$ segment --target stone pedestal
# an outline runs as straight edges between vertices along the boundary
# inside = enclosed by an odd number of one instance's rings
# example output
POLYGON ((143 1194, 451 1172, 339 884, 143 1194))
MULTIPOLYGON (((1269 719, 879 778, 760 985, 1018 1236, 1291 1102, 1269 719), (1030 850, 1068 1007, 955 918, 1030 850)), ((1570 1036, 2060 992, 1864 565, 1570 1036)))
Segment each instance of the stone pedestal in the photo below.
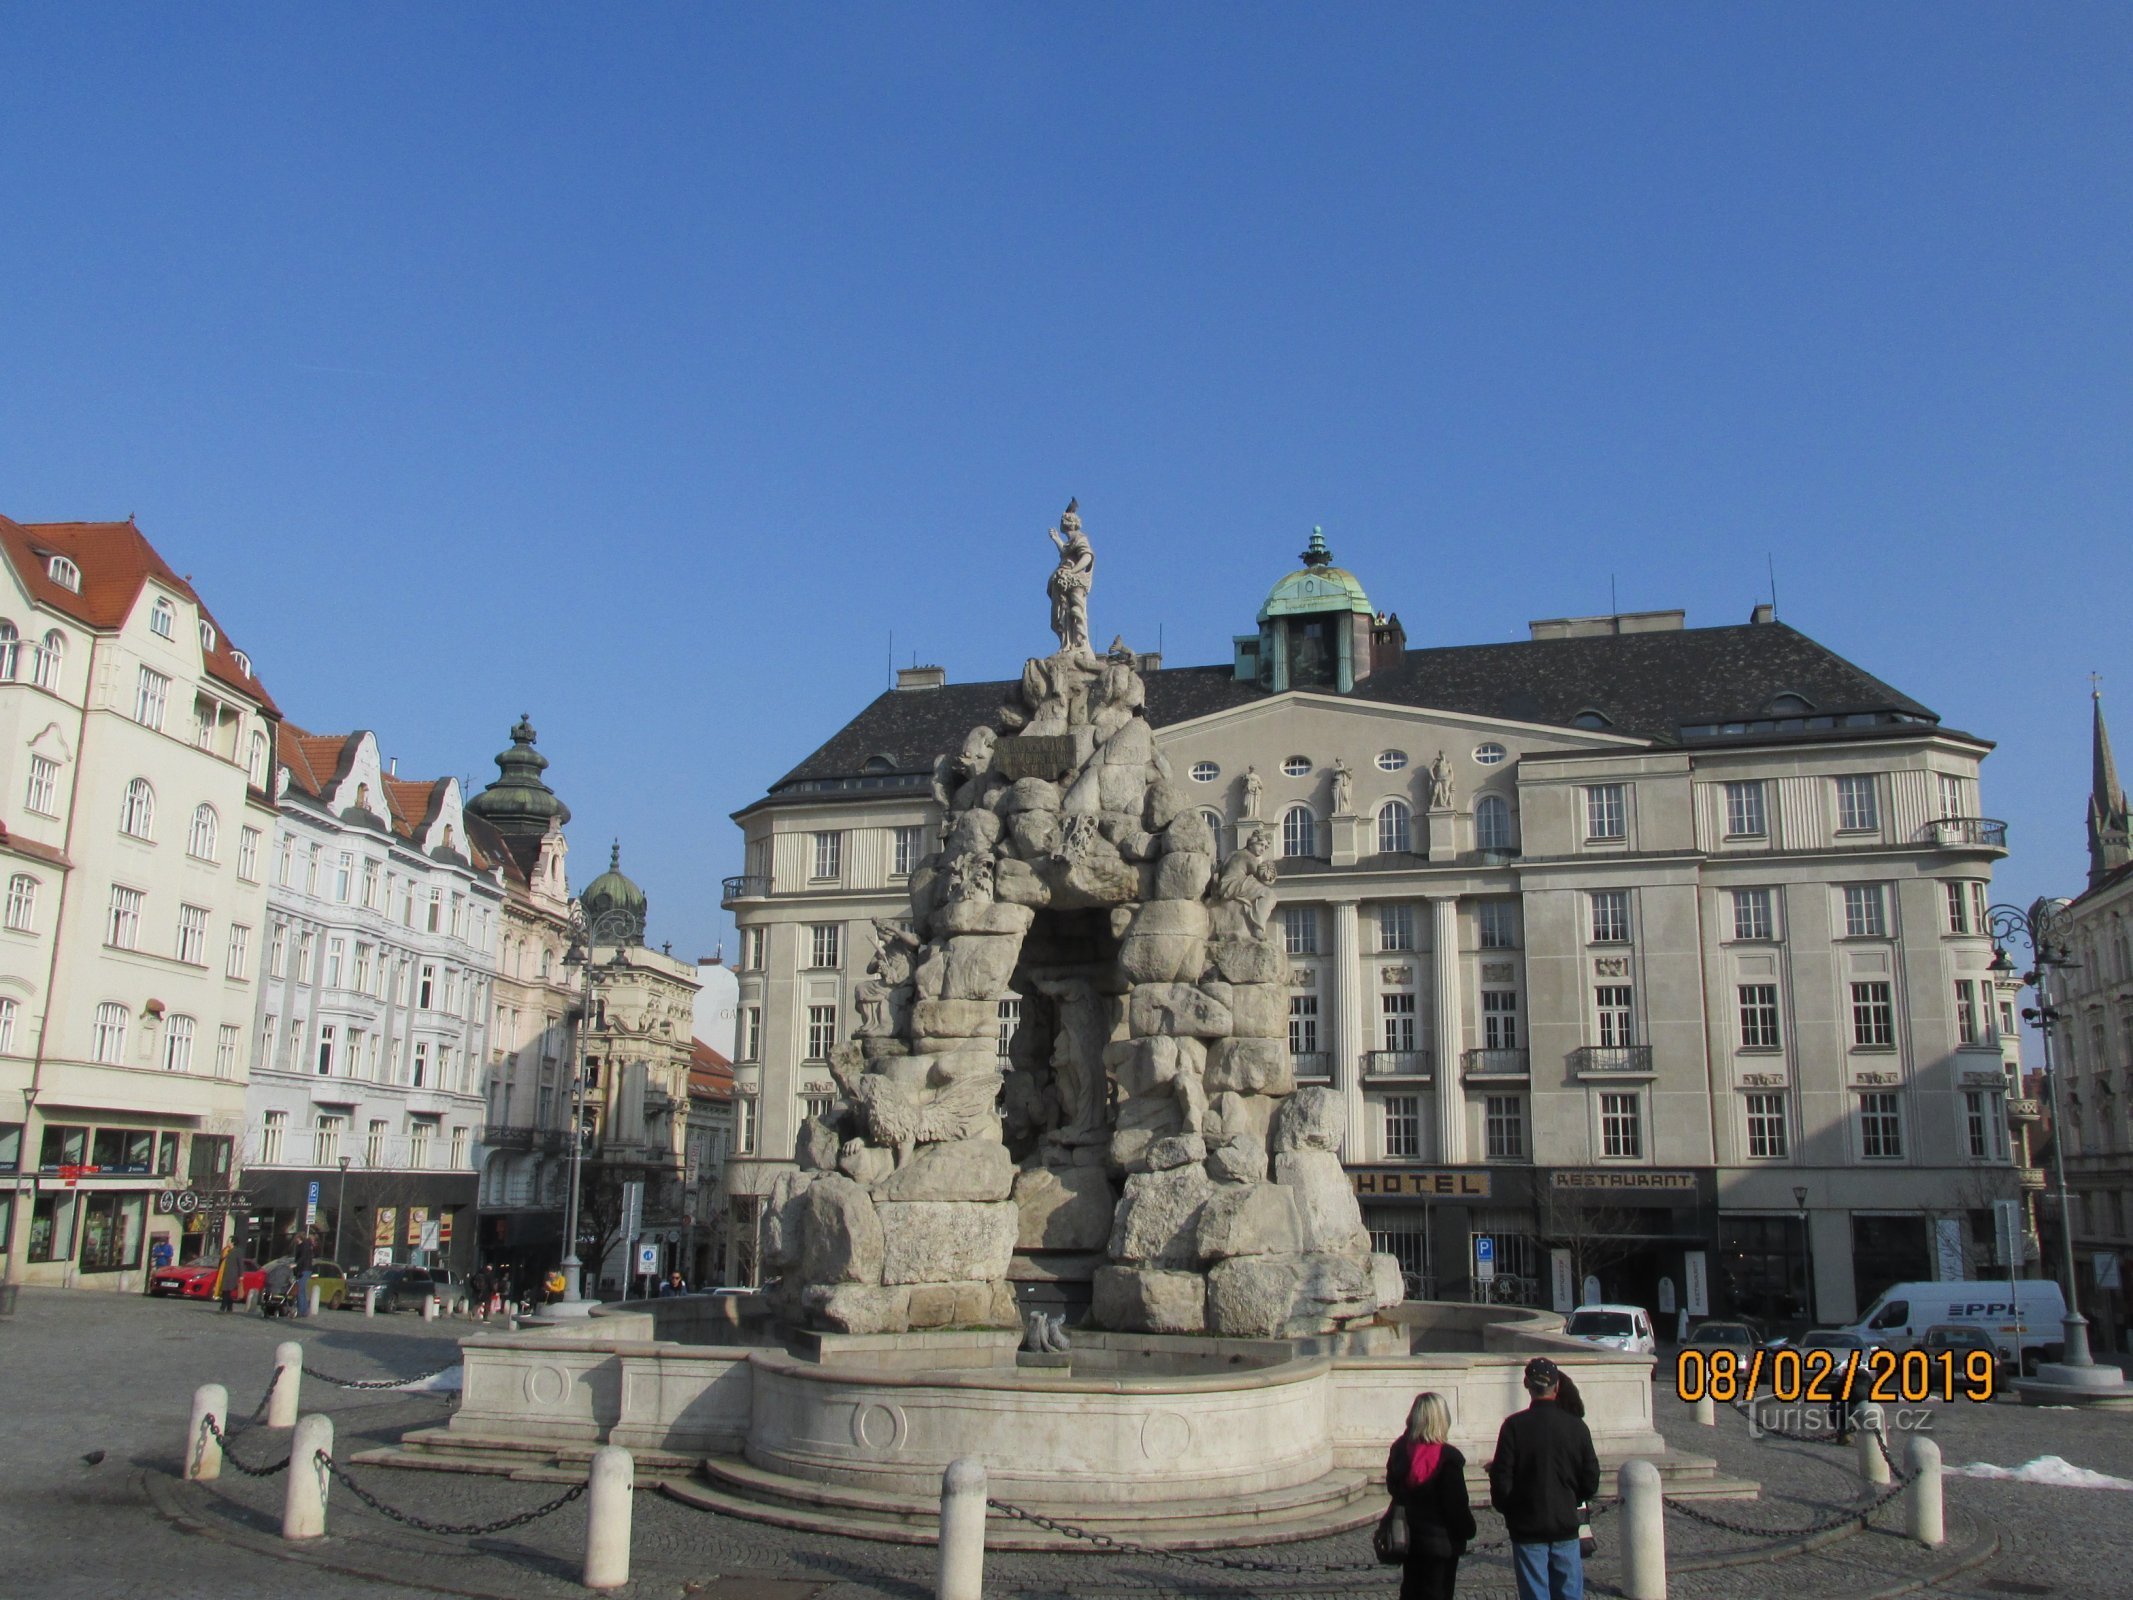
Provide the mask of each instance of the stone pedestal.
POLYGON ((1427 835, 1428 859, 1432 862, 1450 862, 1456 860, 1459 850, 1459 814, 1451 807, 1432 807, 1427 814, 1427 835))

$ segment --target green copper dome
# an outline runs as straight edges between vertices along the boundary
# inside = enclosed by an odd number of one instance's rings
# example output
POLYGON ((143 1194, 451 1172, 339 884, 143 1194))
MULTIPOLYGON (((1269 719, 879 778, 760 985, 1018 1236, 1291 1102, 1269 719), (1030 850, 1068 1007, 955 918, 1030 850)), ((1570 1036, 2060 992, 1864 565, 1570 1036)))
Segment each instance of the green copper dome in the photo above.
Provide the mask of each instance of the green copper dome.
POLYGON ((1256 616, 1261 623, 1275 617, 1342 611, 1371 615, 1375 612, 1358 577, 1332 564, 1332 557, 1319 528, 1314 528, 1307 548, 1301 555, 1304 566, 1281 579, 1273 588, 1256 616))
POLYGON ((465 809, 506 835, 545 832, 551 821, 567 823, 572 813, 541 777, 549 763, 534 747, 536 734, 528 715, 523 715, 511 732, 512 747, 494 758, 501 776, 466 802, 465 809))
POLYGON ((619 937, 641 943, 648 911, 648 900, 643 890, 619 870, 619 841, 611 847, 610 868, 580 891, 580 906, 597 942, 607 942, 619 937))

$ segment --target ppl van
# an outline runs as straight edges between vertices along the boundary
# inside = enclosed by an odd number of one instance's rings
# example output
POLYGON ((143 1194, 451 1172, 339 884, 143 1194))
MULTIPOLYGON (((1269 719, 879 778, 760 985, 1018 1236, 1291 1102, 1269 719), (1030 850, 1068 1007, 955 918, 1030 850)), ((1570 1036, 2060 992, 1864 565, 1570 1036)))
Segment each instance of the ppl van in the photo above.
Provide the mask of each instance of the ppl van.
POLYGON ((2036 1360, 2055 1361, 2063 1350, 2065 1305, 2061 1288, 2051 1280, 2033 1279, 2013 1282, 1959 1281, 1899 1283, 1889 1288, 1850 1329, 1870 1343, 1900 1351, 1916 1347, 1931 1326, 1951 1324, 1978 1327, 1991 1338, 2003 1361, 2028 1369, 2036 1360))

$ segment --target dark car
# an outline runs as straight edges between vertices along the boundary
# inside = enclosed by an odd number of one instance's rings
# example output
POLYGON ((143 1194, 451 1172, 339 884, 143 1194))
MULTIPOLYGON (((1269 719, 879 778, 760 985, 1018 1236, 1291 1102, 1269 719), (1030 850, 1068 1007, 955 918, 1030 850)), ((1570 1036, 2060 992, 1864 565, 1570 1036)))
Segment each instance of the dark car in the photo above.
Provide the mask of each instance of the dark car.
POLYGON ((1692 1328, 1684 1347, 1709 1350, 1723 1349, 1742 1354, 1751 1354, 1763 1344, 1763 1337, 1753 1324, 1742 1320, 1706 1319, 1692 1328))
POLYGON ((1997 1346, 1991 1337, 1979 1327, 1963 1324, 1936 1324, 1926 1329, 1915 1348, 1936 1356, 1944 1351, 1953 1353, 1959 1367, 1971 1351, 1985 1351, 1991 1356, 1996 1365, 2009 1365, 2008 1358, 1997 1346))
POLYGON ((370 1290, 376 1288, 376 1309, 381 1312, 419 1308, 429 1296, 440 1292, 440 1287, 428 1268, 413 1266, 370 1266, 362 1269, 347 1279, 343 1308, 356 1309, 363 1305, 370 1290))

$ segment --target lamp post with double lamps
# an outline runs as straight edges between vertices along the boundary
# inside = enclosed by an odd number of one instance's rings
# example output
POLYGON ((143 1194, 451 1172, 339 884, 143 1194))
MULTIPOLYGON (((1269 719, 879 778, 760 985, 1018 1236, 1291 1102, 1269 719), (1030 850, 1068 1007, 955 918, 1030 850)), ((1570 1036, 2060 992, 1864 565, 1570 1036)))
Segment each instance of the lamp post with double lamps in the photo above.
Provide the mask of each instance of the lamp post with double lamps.
POLYGON ((564 966, 584 969, 584 991, 575 1032, 571 1108, 571 1167, 565 1223, 562 1269, 566 1283, 565 1304, 583 1302, 579 1231, 582 1199, 583 1154, 587 1136, 585 1118, 589 1047, 596 1022, 596 987, 604 975, 610 978, 628 967, 624 952, 630 942, 641 936, 641 923, 622 911, 607 912, 588 920, 574 904, 570 924, 570 943, 563 958, 564 966), (602 942, 614 945, 614 954, 603 964, 596 953, 602 942))

